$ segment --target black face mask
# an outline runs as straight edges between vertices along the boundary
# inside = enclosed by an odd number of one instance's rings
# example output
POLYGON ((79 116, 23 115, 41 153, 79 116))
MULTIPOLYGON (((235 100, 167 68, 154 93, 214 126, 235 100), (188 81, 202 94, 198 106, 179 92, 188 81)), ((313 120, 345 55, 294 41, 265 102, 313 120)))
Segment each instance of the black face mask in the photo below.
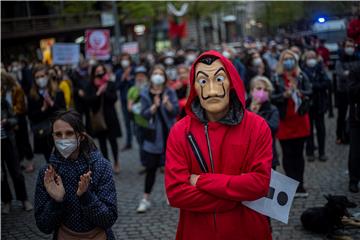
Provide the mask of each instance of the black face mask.
POLYGON ((101 78, 105 75, 104 71, 103 73, 96 74, 95 77, 100 78, 101 78))

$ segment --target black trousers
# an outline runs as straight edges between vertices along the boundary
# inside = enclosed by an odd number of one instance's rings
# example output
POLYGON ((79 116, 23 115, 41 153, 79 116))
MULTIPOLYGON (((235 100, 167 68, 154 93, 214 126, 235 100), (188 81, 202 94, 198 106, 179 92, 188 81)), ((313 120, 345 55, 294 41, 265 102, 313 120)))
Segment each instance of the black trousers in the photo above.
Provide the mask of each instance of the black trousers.
POLYGON ((135 134, 139 147, 139 153, 141 164, 144 166, 146 166, 146 162, 144 156, 144 151, 142 147, 144 140, 144 132, 145 132, 144 128, 140 126, 135 123, 134 124, 134 130, 135 134))
POLYGON ((25 158, 28 160, 32 160, 34 156, 33 153, 29 138, 28 131, 26 116, 25 115, 21 115, 17 117, 18 121, 18 127, 19 127, 15 132, 16 143, 19 157, 20 162, 21 161, 25 158))
POLYGON ((121 103, 121 107, 123 115, 124 123, 125 121, 126 137, 126 145, 132 145, 132 132, 131 123, 130 114, 127 108, 127 100, 122 100, 121 103))
POLYGON ((306 153, 309 157, 310 156, 314 155, 314 126, 316 129, 317 140, 318 144, 319 154, 321 156, 325 154, 325 139, 326 133, 324 117, 324 113, 318 113, 314 111, 310 111, 309 114, 311 127, 310 130, 311 134, 306 141, 306 153))
POLYGON ((159 168, 163 155, 161 154, 155 154, 144 151, 143 154, 143 155, 146 160, 146 167, 145 186, 145 191, 143 191, 147 194, 150 194, 152 190, 153 186, 155 182, 157 169, 159 168))
POLYGON ((337 105, 338 111, 337 122, 336 131, 337 139, 340 139, 346 142, 348 139, 349 138, 348 133, 346 127, 346 118, 349 106, 347 93, 337 92, 337 105))
POLYGON ((1 139, 1 149, 2 147, 1 156, 1 165, 2 169, 1 184, 1 200, 5 203, 9 203, 13 199, 8 180, 8 173, 13 181, 17 200, 24 201, 28 199, 25 184, 25 180, 23 174, 21 173, 19 161, 18 156, 16 152, 16 147, 13 142, 8 138, 4 138, 6 139, 1 139))
POLYGON ((103 155, 106 159, 110 159, 108 157, 107 144, 107 140, 109 140, 111 148, 113 153, 114 161, 116 163, 118 163, 118 147, 116 138, 107 136, 107 134, 102 135, 98 136, 99 143, 100 145, 100 149, 103 155))
POLYGON ((350 130, 350 139, 349 160, 348 165, 350 181, 352 183, 358 183, 360 180, 360 126, 358 127, 351 127, 350 130))
POLYGON ((299 187, 303 187, 303 179, 305 163, 303 154, 305 138, 297 138, 293 139, 285 140, 280 140, 280 144, 282 149, 283 159, 283 167, 285 171, 286 175, 300 182, 299 187))

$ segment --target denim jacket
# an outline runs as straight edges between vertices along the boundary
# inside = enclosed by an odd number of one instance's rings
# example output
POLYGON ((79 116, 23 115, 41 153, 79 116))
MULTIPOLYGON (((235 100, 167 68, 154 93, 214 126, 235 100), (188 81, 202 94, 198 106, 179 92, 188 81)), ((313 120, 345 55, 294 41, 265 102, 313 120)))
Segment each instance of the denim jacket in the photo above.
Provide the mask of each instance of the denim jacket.
POLYGON ((153 128, 155 131, 155 140, 151 141, 145 140, 143 146, 143 150, 148 151, 146 152, 157 154, 161 154, 165 152, 164 148, 166 141, 163 136, 163 131, 164 131, 159 114, 160 114, 164 121, 167 129, 167 133, 176 121, 176 116, 179 110, 179 106, 178 101, 176 94, 173 90, 169 88, 165 88, 163 94, 167 95, 173 107, 172 111, 168 111, 165 106, 161 104, 156 113, 154 114, 151 113, 150 108, 153 103, 150 95, 150 91, 149 87, 146 88, 144 88, 140 94, 141 98, 141 108, 142 106, 141 114, 145 119, 149 120, 149 128, 153 128))

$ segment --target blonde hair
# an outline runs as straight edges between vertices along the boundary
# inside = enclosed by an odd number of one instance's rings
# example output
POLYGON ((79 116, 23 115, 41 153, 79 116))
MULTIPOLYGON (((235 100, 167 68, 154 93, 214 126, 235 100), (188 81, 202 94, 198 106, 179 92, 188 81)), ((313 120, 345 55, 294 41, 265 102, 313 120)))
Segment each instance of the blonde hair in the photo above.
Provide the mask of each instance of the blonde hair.
MULTIPOLYGON (((48 78, 47 89, 52 97, 55 97, 56 93, 58 90, 58 83, 54 80, 49 78, 48 75, 48 68, 44 65, 39 64, 41 65, 36 66, 33 71, 34 81, 36 81, 35 77, 35 73, 39 72, 40 71, 44 71, 48 78)), ((36 100, 38 100, 40 96, 39 95, 38 91, 38 87, 36 83, 34 82, 30 90, 30 97, 36 100)))
POLYGON ((276 73, 280 75, 284 73, 283 63, 285 55, 288 54, 289 54, 294 58, 295 62, 295 72, 297 76, 300 72, 301 71, 299 67, 297 58, 295 53, 292 51, 288 49, 285 49, 281 54, 278 62, 276 68, 276 73))
POLYGON ((250 84, 250 91, 254 89, 255 87, 256 82, 259 81, 263 82, 265 86, 265 89, 270 93, 272 93, 274 89, 274 88, 271 82, 267 77, 263 76, 255 76, 255 77, 251 79, 250 84))
POLYGON ((314 54, 317 60, 318 58, 319 60, 319 57, 317 53, 313 50, 310 50, 306 51, 303 55, 302 60, 306 61, 310 54, 314 54))

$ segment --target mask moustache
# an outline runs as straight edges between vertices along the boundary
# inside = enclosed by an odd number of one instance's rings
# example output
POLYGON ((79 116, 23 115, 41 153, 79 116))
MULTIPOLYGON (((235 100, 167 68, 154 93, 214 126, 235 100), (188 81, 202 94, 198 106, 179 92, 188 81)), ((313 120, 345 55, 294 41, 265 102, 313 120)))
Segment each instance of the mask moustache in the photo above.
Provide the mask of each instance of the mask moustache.
POLYGON ((255 101, 259 103, 263 103, 269 100, 269 94, 268 92, 261 89, 261 90, 254 89, 252 93, 252 96, 255 101))
POLYGON ((151 76, 151 82, 155 85, 162 85, 165 81, 165 77, 159 74, 155 74, 151 76))
POLYGON ((64 158, 68 158, 78 147, 78 143, 77 139, 61 139, 59 140, 55 140, 55 145, 57 149, 64 158))

